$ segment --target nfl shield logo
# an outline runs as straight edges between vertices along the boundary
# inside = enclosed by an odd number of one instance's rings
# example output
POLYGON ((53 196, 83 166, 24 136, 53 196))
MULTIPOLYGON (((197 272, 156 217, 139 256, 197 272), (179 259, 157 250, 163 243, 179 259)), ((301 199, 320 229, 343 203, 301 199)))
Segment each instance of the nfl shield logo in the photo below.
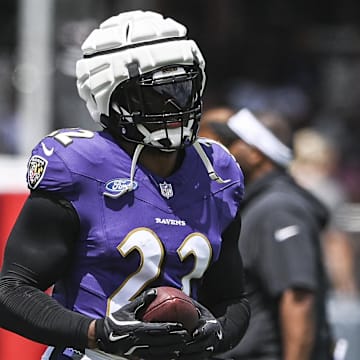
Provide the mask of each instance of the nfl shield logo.
POLYGON ((168 199, 172 197, 173 197, 174 193, 173 192, 172 185, 167 183, 164 180, 164 182, 159 184, 161 193, 162 196, 168 199))

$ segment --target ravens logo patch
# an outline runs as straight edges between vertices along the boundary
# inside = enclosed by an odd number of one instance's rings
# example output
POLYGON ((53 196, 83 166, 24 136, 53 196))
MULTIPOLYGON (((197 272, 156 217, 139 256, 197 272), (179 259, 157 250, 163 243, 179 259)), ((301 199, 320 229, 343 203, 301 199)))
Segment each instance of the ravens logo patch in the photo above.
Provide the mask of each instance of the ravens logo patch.
POLYGON ((35 189, 39 184, 44 176, 48 161, 42 157, 37 155, 33 155, 30 159, 28 163, 27 179, 28 187, 31 189, 35 189))

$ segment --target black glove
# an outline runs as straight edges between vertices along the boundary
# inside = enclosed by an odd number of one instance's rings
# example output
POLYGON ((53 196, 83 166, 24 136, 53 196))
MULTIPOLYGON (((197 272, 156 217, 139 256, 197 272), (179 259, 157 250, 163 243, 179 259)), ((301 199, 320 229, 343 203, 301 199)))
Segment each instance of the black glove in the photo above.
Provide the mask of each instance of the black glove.
POLYGON ((190 340, 190 336, 186 330, 181 324, 173 323, 153 323, 137 320, 137 316, 138 312, 147 307, 156 296, 156 289, 150 289, 143 293, 133 301, 103 319, 96 320, 96 336, 99 349, 107 353, 126 356, 130 358, 159 359, 163 358, 166 359, 176 358, 181 351, 186 347, 186 342, 190 340))
POLYGON ((217 320, 211 312, 205 307, 196 301, 195 301, 194 302, 197 308, 200 316, 199 321, 197 328, 193 331, 192 335, 192 339, 186 343, 186 348, 179 354, 179 359, 184 360, 195 360, 206 359, 212 355, 216 350, 219 344, 223 337, 223 333, 221 324, 217 320))

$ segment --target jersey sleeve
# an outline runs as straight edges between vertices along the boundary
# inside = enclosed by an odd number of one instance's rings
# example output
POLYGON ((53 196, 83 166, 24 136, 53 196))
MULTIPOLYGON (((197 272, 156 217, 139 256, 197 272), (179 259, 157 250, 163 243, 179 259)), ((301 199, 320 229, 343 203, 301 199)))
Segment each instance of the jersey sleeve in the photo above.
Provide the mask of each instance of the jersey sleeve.
POLYGON ((304 217, 299 216, 291 211, 279 210, 275 210, 265 219, 261 219, 262 225, 262 233, 259 239, 258 263, 259 275, 271 295, 274 296, 280 295, 283 291, 289 288, 302 288, 310 290, 316 289, 317 285, 317 267, 316 258, 317 258, 315 242, 319 239, 314 239, 314 235, 310 226, 304 217))
POLYGON ((63 194, 72 192, 74 187, 74 183, 71 172, 67 166, 61 155, 66 149, 54 139, 50 137, 45 137, 39 144, 35 146, 33 150, 27 166, 27 173, 26 177, 28 188, 31 190, 39 190, 63 194))

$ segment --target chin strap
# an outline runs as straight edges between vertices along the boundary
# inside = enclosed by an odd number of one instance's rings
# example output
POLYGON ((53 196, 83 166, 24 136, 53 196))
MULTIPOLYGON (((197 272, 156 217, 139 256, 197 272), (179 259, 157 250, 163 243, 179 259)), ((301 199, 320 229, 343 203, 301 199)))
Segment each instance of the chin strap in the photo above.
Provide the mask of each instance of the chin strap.
POLYGON ((134 180, 136 165, 141 152, 143 150, 144 146, 143 144, 138 144, 135 149, 134 154, 132 160, 131 166, 130 177, 131 189, 128 191, 132 191, 134 187, 134 180))
POLYGON ((197 139, 193 144, 193 146, 197 152, 201 159, 206 169, 211 180, 215 181, 218 183, 222 184, 227 183, 232 180, 228 179, 224 180, 216 173, 213 167, 211 162, 207 156, 201 145, 197 139))

